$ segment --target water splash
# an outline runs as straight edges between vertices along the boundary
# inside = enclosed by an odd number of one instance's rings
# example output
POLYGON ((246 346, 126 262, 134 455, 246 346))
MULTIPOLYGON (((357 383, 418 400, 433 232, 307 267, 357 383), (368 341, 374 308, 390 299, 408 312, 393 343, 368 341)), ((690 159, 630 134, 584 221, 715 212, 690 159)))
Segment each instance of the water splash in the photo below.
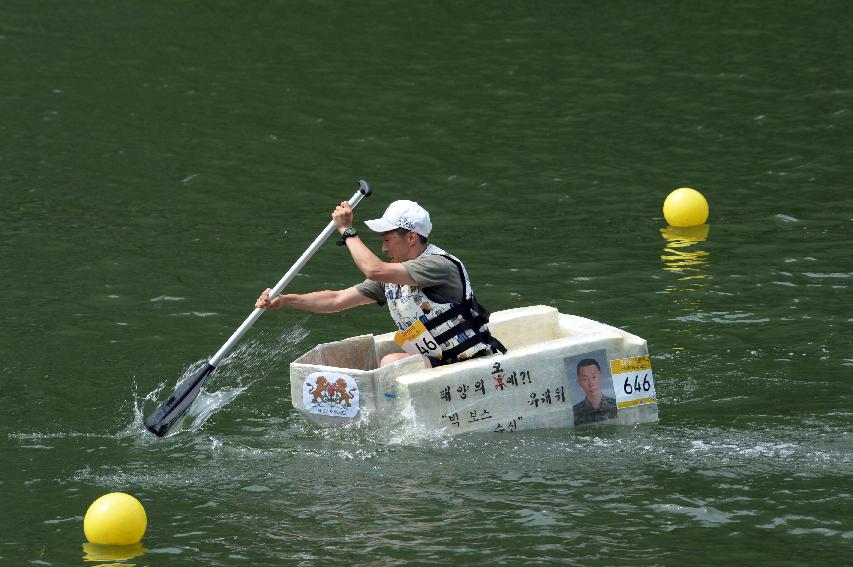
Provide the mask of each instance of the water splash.
MULTIPOLYGON (((272 368, 284 357, 290 357, 298 344, 308 336, 309 331, 299 322, 279 332, 271 342, 268 333, 263 333, 238 345, 232 353, 222 361, 205 383, 205 387, 194 401, 182 419, 173 426, 166 437, 171 437, 181 433, 198 431, 211 417, 232 402, 255 382, 269 377, 272 368), (227 384, 214 392, 211 388, 217 384, 227 384)), ((143 397, 139 397, 135 382, 133 388, 132 420, 117 436, 122 437, 149 435, 144 425, 144 417, 183 381, 190 377, 206 359, 200 359, 187 366, 174 384, 167 388, 168 382, 164 381, 143 397)))

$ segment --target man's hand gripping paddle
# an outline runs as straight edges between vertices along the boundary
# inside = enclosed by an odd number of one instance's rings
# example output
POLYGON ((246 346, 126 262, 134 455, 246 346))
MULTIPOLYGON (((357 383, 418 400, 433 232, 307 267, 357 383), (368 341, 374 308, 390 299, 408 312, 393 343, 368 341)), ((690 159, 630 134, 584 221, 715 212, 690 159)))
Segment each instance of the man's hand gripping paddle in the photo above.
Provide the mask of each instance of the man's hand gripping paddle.
MULTIPOLYGON (((180 383, 173 394, 151 415, 144 420, 146 428, 159 437, 164 436, 176 421, 180 419, 198 395, 206 379, 215 369, 221 361, 261 315, 266 309, 257 307, 244 321, 220 349, 200 368, 191 376, 180 383)), ((332 220, 303 254, 284 275, 270 293, 270 298, 276 297, 303 267, 324 242, 335 230, 335 224, 332 220)), ((358 184, 358 189, 348 203, 354 208, 363 198, 371 195, 372 191, 367 182, 361 179, 358 184)))

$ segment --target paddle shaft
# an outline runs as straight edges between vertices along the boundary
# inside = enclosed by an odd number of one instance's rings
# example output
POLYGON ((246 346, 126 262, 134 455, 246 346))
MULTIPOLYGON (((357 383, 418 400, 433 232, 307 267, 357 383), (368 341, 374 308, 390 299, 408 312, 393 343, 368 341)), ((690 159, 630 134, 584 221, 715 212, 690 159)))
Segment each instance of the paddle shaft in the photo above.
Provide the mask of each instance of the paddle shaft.
MULTIPOLYGON (((279 281, 270 293, 270 299, 276 298, 292 280, 321 246, 335 230, 334 221, 330 221, 327 226, 279 281)), ((257 320, 267 309, 263 308, 256 308, 243 322, 231 336, 214 355, 210 358, 209 363, 215 368, 257 320)), ((362 182, 360 182, 360 188, 349 201, 350 206, 354 208, 368 193, 363 190, 362 182)))
MULTIPOLYGON (((200 392, 207 377, 214 371, 216 367, 266 309, 256 308, 209 361, 199 368, 189 377, 180 383, 173 394, 155 410, 155 412, 143 421, 147 429, 159 437, 164 436, 175 422, 186 412, 200 392)), ((275 286, 271 293, 272 297, 277 296, 304 266, 310 258, 336 228, 332 220, 323 231, 275 286)), ((358 190, 348 202, 353 208, 365 197, 370 196, 372 192, 366 181, 360 180, 358 190)))

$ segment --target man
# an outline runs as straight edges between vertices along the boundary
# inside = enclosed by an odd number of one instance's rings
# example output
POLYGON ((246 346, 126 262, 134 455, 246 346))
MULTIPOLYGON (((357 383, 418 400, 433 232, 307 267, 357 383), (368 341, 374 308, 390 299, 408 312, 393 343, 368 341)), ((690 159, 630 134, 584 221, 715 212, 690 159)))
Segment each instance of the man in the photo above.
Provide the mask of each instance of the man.
POLYGON ((360 284, 343 290, 329 290, 300 294, 283 294, 270 300, 268 288, 257 300, 256 307, 269 308, 291 308, 320 313, 331 313, 370 303, 387 304, 398 329, 395 340, 406 352, 386 355, 379 363, 382 367, 412 355, 424 355, 427 366, 439 366, 507 350, 489 332, 487 324, 489 314, 475 299, 468 275, 461 261, 427 241, 432 226, 428 212, 414 201, 400 200, 390 204, 381 218, 365 221, 370 229, 381 234, 383 253, 391 259, 385 263, 369 250, 353 227, 353 212, 349 203, 343 202, 331 213, 334 224, 341 236, 336 244, 347 247, 355 263, 367 279, 360 284))
POLYGON ((602 378, 599 363, 593 359, 583 359, 577 365, 577 383, 587 396, 583 400, 573 406, 575 427, 582 424, 608 420, 616 418, 617 414, 616 400, 603 395, 601 390, 602 378))

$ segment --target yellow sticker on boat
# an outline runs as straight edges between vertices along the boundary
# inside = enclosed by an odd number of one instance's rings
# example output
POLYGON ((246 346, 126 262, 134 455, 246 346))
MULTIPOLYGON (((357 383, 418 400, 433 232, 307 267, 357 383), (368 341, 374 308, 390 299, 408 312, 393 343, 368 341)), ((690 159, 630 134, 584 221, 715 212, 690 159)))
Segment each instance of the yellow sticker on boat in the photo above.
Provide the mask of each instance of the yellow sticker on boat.
POLYGON ((613 375, 644 370, 651 370, 650 356, 637 356, 620 359, 615 359, 610 361, 611 373, 613 375))
POLYGON ((649 356, 637 356, 610 360, 610 366, 613 384, 617 402, 617 408, 625 408, 645 404, 656 404, 656 396, 653 375, 649 356))

